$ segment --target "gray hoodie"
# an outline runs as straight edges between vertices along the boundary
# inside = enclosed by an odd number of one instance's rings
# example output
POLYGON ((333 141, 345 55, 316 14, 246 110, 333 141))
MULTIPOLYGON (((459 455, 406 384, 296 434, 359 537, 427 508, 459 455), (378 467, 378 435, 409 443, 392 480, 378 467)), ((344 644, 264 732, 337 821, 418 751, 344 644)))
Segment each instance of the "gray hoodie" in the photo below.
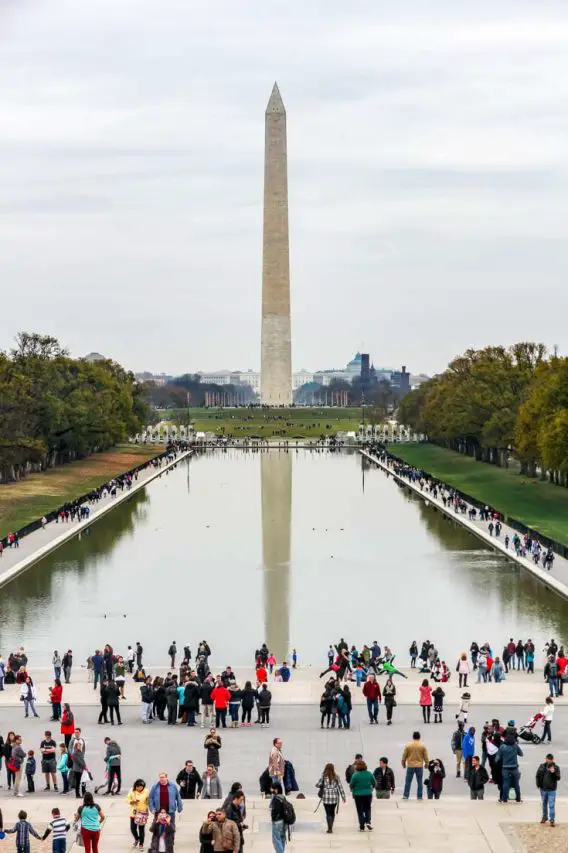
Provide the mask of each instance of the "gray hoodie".
POLYGON ((121 760, 121 750, 119 746, 116 741, 111 740, 107 745, 105 760, 108 762, 109 766, 116 766, 120 764, 121 760))

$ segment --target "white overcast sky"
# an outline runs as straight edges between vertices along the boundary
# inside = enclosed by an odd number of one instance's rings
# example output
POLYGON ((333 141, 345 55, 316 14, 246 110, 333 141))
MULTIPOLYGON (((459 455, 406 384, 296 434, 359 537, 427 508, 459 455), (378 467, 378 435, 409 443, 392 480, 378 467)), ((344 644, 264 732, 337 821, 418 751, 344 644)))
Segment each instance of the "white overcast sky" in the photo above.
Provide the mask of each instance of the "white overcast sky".
POLYGON ((340 366, 364 346, 378 366, 407 364, 412 371, 436 372, 467 347, 537 338, 566 352, 568 295, 568 4, 515 0, 467 3, 414 0, 286 0, 0 0, 0 348, 9 348, 19 329, 55 334, 77 356, 96 349, 135 370, 178 371, 259 367, 264 110, 276 78, 288 113, 293 359, 295 369, 340 366))

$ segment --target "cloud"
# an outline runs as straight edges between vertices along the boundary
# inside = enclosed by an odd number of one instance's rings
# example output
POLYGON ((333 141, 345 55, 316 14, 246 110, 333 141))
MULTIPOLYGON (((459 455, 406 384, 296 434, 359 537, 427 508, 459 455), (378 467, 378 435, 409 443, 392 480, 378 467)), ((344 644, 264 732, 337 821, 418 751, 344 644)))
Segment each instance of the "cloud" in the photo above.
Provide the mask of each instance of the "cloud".
POLYGON ((288 113, 293 344, 295 366, 341 365, 364 342, 377 364, 409 364, 412 370, 437 371, 466 346, 533 338, 568 347, 563 316, 567 308, 564 210, 567 202, 568 134, 565 106, 568 95, 568 15, 560 3, 537 7, 528 1, 466 6, 442 0, 431 8, 416 0, 401 5, 362 0, 355 10, 339 0, 314 0, 310 4, 222 0, 200 5, 192 0, 100 0, 95 5, 66 0, 22 5, 11 0, 3 6, 0 106, 0 280, 8 309, 0 315, 0 347, 8 347, 20 328, 53 332, 76 354, 99 350, 135 369, 182 371, 230 366, 257 367, 259 362, 264 111, 274 79, 278 79, 288 113))

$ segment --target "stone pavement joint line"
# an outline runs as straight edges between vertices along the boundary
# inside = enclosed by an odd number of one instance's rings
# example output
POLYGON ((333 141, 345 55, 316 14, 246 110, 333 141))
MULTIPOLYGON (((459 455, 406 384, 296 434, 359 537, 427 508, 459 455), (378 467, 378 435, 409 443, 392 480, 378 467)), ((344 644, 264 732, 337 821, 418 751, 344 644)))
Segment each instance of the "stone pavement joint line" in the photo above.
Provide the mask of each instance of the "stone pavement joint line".
MULTIPOLYGON (((452 853, 519 853, 523 850, 516 829, 523 833, 528 825, 536 825, 540 814, 536 803, 498 807, 494 802, 471 802, 449 797, 437 801, 403 802, 397 800, 373 801, 373 832, 359 832, 352 800, 341 806, 331 836, 325 833, 325 814, 315 797, 302 800, 292 799, 297 817, 297 825, 288 848, 289 852, 327 850, 392 853, 405 850, 415 853, 431 853, 435 851, 448 851, 452 853)), ((35 798, 26 796, 19 800, 3 795, 1 801, 5 827, 15 824, 19 808, 25 808, 31 823, 38 832, 42 833, 50 817, 51 808, 57 805, 68 820, 72 819, 76 807, 81 801, 73 798, 49 797, 35 798)), ((106 818, 102 831, 101 846, 103 853, 125 850, 131 843, 129 824, 129 809, 122 796, 115 798, 96 796, 95 800, 101 806, 106 818)), ((260 853, 272 853, 270 818, 267 801, 257 797, 248 797, 245 842, 244 849, 260 853)), ((185 801, 183 813, 176 818, 176 849, 197 850, 199 829, 208 811, 220 801, 185 801)), ((543 849, 559 849, 548 847, 555 830, 538 826, 542 834, 543 849)), ((31 838, 31 853, 47 850, 47 846, 31 838)), ((560 813, 567 812, 568 800, 564 797, 556 802, 560 813)), ((147 827, 146 845, 149 849, 149 835, 147 827)), ((564 826, 556 828, 563 835, 564 826)), ((69 833, 70 844, 75 834, 69 833)))
POLYGON ((64 544, 113 509, 129 499, 136 492, 192 454, 192 449, 179 454, 174 461, 158 468, 151 466, 140 474, 129 490, 125 490, 114 498, 109 495, 99 501, 91 512, 89 518, 81 521, 59 523, 52 521, 43 529, 39 529, 21 539, 19 548, 8 548, 4 550, 0 563, 0 588, 51 552, 64 544))
POLYGON ((399 482, 419 496, 422 500, 438 509, 445 515, 458 523, 484 542, 488 546, 531 573, 536 578, 563 597, 568 599, 568 560, 555 553, 554 567, 551 571, 545 570, 535 564, 531 558, 517 557, 513 548, 507 549, 504 543, 505 534, 508 534, 511 540, 518 531, 504 523, 502 529, 500 537, 490 535, 483 521, 470 521, 466 514, 457 513, 451 508, 444 507, 442 499, 433 497, 432 493, 422 491, 419 486, 396 474, 391 468, 376 457, 363 449, 359 452, 399 482))

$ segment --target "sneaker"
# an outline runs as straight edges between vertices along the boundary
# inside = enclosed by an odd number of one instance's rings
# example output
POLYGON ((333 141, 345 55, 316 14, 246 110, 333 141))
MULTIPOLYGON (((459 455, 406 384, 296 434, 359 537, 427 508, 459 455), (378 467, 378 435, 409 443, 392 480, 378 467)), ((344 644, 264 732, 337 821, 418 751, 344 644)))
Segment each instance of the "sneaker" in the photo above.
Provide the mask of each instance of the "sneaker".
POLYGON ((554 820, 550 820, 550 826, 553 827, 555 826, 555 822, 554 820))
POLYGON ((50 791, 50 786, 48 785, 43 789, 45 793, 45 791, 50 791))
POLYGON ((368 830, 371 831, 372 831, 373 828, 371 824, 369 823, 366 825, 368 830))
POLYGON ((53 791, 54 790, 55 792, 59 792, 57 791, 59 790, 57 785, 54 785, 53 791))
POLYGON ((359 831, 363 832, 365 831, 365 827, 363 826, 362 826, 358 828, 361 830, 359 831))
POLYGON ((547 822, 547 818, 543 817, 540 822, 542 824, 546 824, 547 822))
POLYGON ((20 792, 14 795, 20 798, 23 798, 24 796, 24 794, 20 792))

